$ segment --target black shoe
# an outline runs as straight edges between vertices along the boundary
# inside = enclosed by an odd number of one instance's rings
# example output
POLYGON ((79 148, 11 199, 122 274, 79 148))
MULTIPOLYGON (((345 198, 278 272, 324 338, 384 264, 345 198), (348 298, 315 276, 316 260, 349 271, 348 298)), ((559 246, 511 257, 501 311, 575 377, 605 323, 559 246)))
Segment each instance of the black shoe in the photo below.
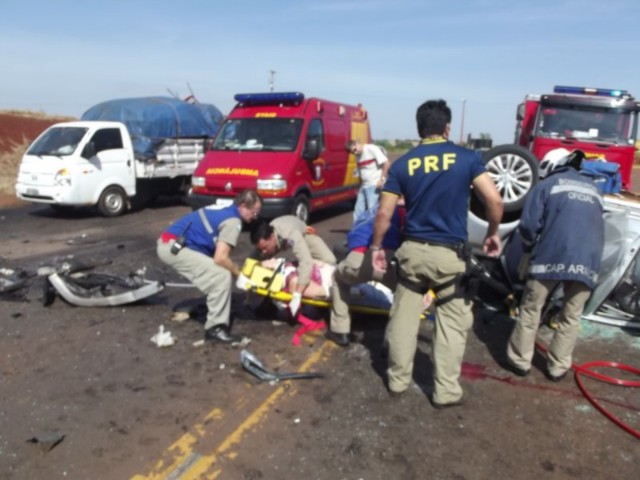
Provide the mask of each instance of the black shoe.
POLYGON ((446 403, 438 403, 434 401, 431 399, 432 406, 437 409, 444 409, 463 405, 466 401, 467 396, 465 391, 464 390, 461 396, 457 401, 446 403))
POLYGON ((240 342, 241 338, 237 336, 231 334, 225 326, 215 326, 217 327, 212 327, 206 330, 204 335, 205 341, 216 341, 224 343, 229 343, 240 342))
POLYGON ((547 371, 545 371, 545 375, 547 379, 553 382, 559 382, 564 379, 567 375, 568 372, 566 371, 563 373, 559 375, 555 376, 550 374, 547 369, 547 371))
POLYGON ((330 330, 327 330, 324 337, 342 347, 346 347, 349 346, 350 342, 349 334, 343 333, 337 333, 330 330))
POLYGON ((529 375, 530 371, 530 369, 526 369, 526 370, 516 366, 513 364, 507 361, 504 366, 508 370, 520 377, 525 377, 529 375))

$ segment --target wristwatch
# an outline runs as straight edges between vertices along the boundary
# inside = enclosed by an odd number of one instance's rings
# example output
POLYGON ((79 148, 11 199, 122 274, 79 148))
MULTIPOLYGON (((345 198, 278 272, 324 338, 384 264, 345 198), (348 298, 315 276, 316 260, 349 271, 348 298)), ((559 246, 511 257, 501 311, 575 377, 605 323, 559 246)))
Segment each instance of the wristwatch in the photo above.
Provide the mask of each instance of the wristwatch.
POLYGON ((373 251, 377 251, 382 250, 382 247, 380 246, 375 246, 371 245, 369 248, 373 251))

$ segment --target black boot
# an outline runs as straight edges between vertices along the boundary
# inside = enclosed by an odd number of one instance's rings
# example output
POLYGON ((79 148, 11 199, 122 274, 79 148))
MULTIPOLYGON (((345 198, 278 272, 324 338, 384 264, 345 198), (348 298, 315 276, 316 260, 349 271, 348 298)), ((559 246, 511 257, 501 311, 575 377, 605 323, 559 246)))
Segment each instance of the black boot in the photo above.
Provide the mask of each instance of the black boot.
POLYGON ((222 325, 218 325, 205 330, 205 334, 204 335, 205 341, 214 341, 218 342, 227 343, 240 342, 241 338, 237 336, 230 334, 228 327, 222 325))
POLYGON ((345 347, 349 346, 350 342, 349 334, 345 333, 337 333, 330 330, 326 330, 325 336, 328 340, 332 341, 341 347, 345 347))

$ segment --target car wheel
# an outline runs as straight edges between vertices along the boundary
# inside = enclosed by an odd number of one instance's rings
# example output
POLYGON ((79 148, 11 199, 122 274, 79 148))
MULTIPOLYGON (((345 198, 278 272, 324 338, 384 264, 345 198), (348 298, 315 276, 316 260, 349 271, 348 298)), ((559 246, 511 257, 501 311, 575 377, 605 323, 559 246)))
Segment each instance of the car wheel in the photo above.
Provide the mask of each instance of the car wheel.
POLYGON ((484 153, 483 158, 487 172, 495 183, 503 199, 505 213, 520 212, 523 207, 526 196, 539 179, 539 162, 535 155, 528 150, 518 145, 502 145, 493 148, 484 153))
POLYGON ((114 186, 108 186, 102 193, 98 202, 98 210, 104 217, 114 217, 123 214, 127 207, 127 198, 125 192, 120 187, 114 186))
POLYGON ((310 211, 309 206, 309 202, 308 198, 304 195, 301 194, 295 197, 293 206, 292 210, 292 214, 297 217, 304 222, 307 223, 309 219, 310 211))

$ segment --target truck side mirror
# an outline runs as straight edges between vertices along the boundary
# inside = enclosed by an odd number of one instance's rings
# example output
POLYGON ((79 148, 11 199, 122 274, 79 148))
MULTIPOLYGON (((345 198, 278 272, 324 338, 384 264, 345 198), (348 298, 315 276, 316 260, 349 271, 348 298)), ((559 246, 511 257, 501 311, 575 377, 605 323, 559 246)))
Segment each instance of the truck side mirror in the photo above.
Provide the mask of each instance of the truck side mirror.
POLYGON ((84 158, 89 159, 95 156, 96 154, 96 150, 94 142, 90 141, 92 142, 87 143, 83 149, 82 154, 81 156, 84 158))
POLYGON ((317 139, 308 139, 305 144, 305 147, 302 153, 302 157, 306 160, 314 160, 319 157, 320 153, 319 144, 317 139))

